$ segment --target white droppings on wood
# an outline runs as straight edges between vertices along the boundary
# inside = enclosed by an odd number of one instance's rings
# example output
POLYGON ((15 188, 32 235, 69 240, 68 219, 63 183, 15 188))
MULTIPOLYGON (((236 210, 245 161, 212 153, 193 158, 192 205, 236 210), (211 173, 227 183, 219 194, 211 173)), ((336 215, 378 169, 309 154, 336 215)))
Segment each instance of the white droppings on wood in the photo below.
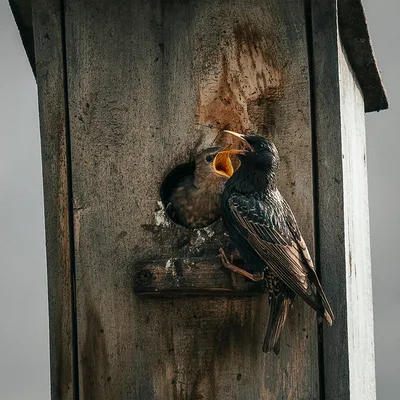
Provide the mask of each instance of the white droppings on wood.
POLYGON ((185 270, 190 271, 191 271, 192 267, 194 264, 193 262, 185 262, 184 266, 185 270))
POLYGON ((191 245, 196 249, 202 245, 206 241, 206 237, 202 234, 202 230, 204 229, 198 229, 194 231, 196 234, 196 235, 191 241, 191 245))
POLYGON ((207 227, 203 228, 194 230, 195 236, 192 237, 191 241, 191 245, 194 250, 198 250, 198 248, 202 245, 210 238, 212 238, 215 234, 214 230, 210 227, 207 227))
POLYGON ((206 227, 203 229, 205 233, 206 233, 209 238, 213 237, 215 233, 211 227, 206 227))
POLYGON ((171 224, 165 210, 163 203, 160 201, 157 202, 158 209, 155 213, 155 222, 156 226, 166 227, 170 227, 171 224))
POLYGON ((168 259, 165 265, 166 272, 171 275, 175 278, 177 277, 175 267, 174 260, 172 259, 168 259))

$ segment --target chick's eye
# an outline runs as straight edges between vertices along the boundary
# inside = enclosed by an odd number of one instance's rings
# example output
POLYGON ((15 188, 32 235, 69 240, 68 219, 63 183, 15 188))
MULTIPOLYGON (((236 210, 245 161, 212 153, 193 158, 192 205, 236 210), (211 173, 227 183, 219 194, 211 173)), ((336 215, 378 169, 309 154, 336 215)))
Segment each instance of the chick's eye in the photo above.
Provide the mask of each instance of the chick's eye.
POLYGON ((206 158, 206 160, 207 162, 211 162, 213 159, 212 155, 208 155, 206 158))

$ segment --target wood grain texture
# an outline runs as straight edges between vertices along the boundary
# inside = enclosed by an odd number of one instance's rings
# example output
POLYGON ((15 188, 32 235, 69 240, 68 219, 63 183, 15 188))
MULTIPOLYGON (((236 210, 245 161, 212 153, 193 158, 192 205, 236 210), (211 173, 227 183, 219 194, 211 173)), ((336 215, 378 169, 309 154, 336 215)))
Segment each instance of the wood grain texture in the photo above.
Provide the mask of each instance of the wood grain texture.
POLYGON ((340 107, 339 71, 338 60, 338 33, 336 0, 330 0, 322 4, 316 0, 311 0, 311 19, 313 58, 313 73, 314 127, 316 138, 317 185, 318 235, 317 239, 318 247, 318 261, 323 288, 328 292, 330 302, 335 314, 335 323, 330 329, 323 328, 324 387, 326 400, 349 399, 349 379, 347 314, 346 295, 346 255, 344 243, 345 222, 343 218, 344 203, 343 194, 343 176, 340 107))
POLYGON ((280 356, 262 354, 261 349, 267 313, 267 297, 243 299, 203 298, 152 300, 140 298, 133 293, 134 264, 141 261, 187 257, 215 257, 224 238, 218 225, 202 230, 191 231, 175 225, 165 216, 159 197, 159 188, 163 178, 175 165, 187 160, 187 152, 200 143, 200 147, 208 147, 222 128, 253 131, 270 135, 280 149, 282 162, 278 183, 295 213, 311 252, 313 248, 313 192, 308 65, 303 2, 299 0, 241 1, 107 1, 70 0, 66 4, 66 30, 69 102, 72 149, 75 243, 77 282, 80 388, 81 399, 317 399, 319 395, 317 342, 315 314, 298 300, 290 313, 282 340, 280 356))
POLYGON ((36 73, 38 89, 42 159, 45 212, 47 267, 48 290, 49 302, 50 346, 51 391, 52 399, 63 400, 74 399, 73 388, 72 311, 71 294, 71 274, 70 237, 68 201, 69 196, 67 170, 67 157, 64 68, 62 50, 61 13, 59 1, 37 0, 34 5, 33 12, 33 21, 35 36, 36 64, 36 73))
POLYGON ((346 264, 347 314, 350 381, 350 395, 352 400, 376 400, 374 345, 373 307, 370 247, 368 193, 367 172, 365 120, 362 93, 348 60, 343 46, 339 46, 339 70, 343 163, 344 178, 343 187, 345 231, 346 264))
MULTIPOLYGON (((181 258, 161 260, 157 260, 142 263, 136 266, 136 272, 134 280, 134 285, 135 293, 142 296, 163 297, 196 296, 204 295, 213 296, 244 296, 259 295, 264 293, 264 286, 262 281, 254 282, 237 274, 234 276, 235 282, 233 282, 231 272, 221 264, 219 257, 215 257, 211 259, 201 258, 181 258)), ((241 263, 235 262, 236 266, 243 268, 245 265, 241 263)))
POLYGON ((317 178, 318 195, 317 199, 319 259, 322 283, 330 295, 331 304, 335 313, 335 322, 332 328, 323 328, 324 388, 326 400, 347 399, 375 399, 375 389, 373 355, 372 299, 370 273, 367 191, 365 161, 365 132, 363 114, 364 109, 362 96, 343 53, 339 39, 338 30, 336 0, 325 2, 311 1, 313 45, 313 90, 316 144, 317 178))
MULTIPOLYGON (((388 103, 385 91, 377 64, 368 31, 366 17, 361 0, 338 0, 339 18, 339 28, 341 37, 353 69, 360 84, 364 97, 366 112, 379 111, 388 108, 388 103)), ((33 39, 32 19, 31 10, 31 0, 9 0, 10 5, 24 46, 34 74, 35 76, 35 55, 33 39)))

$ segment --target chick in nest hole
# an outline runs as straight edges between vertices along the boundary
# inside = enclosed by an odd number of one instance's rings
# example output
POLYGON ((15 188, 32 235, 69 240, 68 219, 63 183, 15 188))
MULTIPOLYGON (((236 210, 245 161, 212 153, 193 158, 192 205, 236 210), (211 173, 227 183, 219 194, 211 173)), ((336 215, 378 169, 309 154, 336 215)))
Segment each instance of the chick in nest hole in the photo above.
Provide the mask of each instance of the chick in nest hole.
POLYGON ((220 151, 225 149, 219 147, 212 147, 202 151, 195 156, 193 173, 187 175, 180 179, 176 186, 172 191, 167 207, 167 211, 173 220, 179 224, 192 229, 197 229, 206 227, 218 219, 221 215, 221 195, 227 180, 232 176, 234 169, 228 153, 220 151))

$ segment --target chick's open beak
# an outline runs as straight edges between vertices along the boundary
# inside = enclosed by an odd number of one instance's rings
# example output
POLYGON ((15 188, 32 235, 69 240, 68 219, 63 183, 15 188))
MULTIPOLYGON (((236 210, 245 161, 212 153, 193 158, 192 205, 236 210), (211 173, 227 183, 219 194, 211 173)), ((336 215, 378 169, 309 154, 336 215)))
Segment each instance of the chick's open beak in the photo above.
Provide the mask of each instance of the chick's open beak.
POLYGON ((216 173, 222 176, 229 178, 231 177, 234 171, 230 158, 230 153, 231 155, 233 150, 229 150, 231 146, 232 145, 229 145, 219 152, 217 154, 214 158, 213 163, 213 167, 216 173))
MULTIPOLYGON (((244 148, 248 150, 253 151, 253 149, 246 139, 246 136, 242 134, 233 131, 227 130, 222 131, 230 134, 240 139, 244 145, 244 148)), ((242 153, 230 153, 233 154, 244 154, 242 153)))

